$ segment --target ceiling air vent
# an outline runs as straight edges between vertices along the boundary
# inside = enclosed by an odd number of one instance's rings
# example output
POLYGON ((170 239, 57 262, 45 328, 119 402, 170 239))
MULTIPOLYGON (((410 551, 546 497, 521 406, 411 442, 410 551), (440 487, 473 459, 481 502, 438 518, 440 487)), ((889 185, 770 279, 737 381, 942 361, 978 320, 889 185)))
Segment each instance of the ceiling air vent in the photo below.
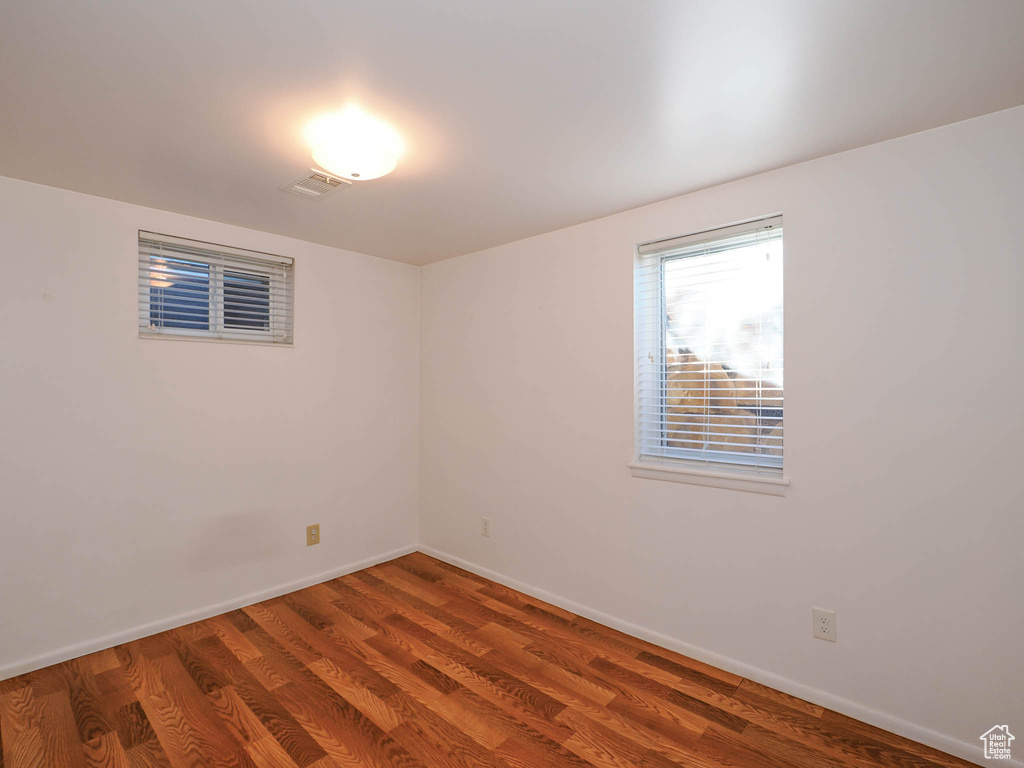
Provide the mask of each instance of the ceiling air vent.
POLYGON ((283 190, 311 199, 320 199, 340 189, 351 186, 351 182, 331 175, 325 172, 313 169, 299 177, 282 186, 283 190))

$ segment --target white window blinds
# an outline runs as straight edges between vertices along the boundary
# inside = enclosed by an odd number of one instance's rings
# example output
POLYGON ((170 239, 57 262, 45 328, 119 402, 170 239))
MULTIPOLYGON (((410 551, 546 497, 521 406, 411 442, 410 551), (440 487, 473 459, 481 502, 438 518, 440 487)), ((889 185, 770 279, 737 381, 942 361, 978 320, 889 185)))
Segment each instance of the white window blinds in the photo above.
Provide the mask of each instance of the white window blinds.
POLYGON ((139 331, 141 336, 168 335, 289 344, 293 337, 293 259, 153 233, 139 231, 139 331))
POLYGON ((637 385, 636 442, 639 460, 672 461, 767 474, 781 474, 783 455, 783 245, 781 216, 731 227, 642 245, 638 250, 635 285, 637 385))

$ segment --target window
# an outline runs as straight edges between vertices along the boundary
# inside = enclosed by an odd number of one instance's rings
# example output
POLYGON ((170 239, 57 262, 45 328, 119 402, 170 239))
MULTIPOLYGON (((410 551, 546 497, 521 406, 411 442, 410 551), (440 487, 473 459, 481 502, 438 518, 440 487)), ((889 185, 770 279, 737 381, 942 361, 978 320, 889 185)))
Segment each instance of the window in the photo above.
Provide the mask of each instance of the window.
POLYGON ((638 462, 653 461, 685 467, 769 475, 781 475, 783 456, 783 244, 781 216, 703 233, 641 245, 635 276, 637 379, 636 425, 638 462))
POLYGON ((139 236, 139 336, 160 336, 167 335, 227 340, 292 343, 292 311, 293 259, 140 231, 139 236))

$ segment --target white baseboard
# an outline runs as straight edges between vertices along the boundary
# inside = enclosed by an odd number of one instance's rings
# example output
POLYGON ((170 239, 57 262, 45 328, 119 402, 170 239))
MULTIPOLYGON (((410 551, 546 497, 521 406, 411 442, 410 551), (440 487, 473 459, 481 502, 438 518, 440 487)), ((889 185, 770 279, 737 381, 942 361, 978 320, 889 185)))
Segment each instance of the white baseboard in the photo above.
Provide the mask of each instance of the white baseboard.
MULTIPOLYGON (((981 748, 874 709, 690 644, 610 615, 426 545, 409 545, 401 548, 278 586, 87 641, 44 653, 0 667, 0 681, 12 677, 214 616, 304 588, 418 551, 429 555, 626 633, 891 732, 980 765, 988 765, 981 748)), ((1024 761, 998 761, 1008 768, 1024 768, 1024 761)))
POLYGON ((229 600, 90 640, 50 651, 0 667, 0 681, 12 677, 171 629, 208 618, 342 576, 417 551, 418 547, 413 544, 401 548, 284 584, 229 600))
MULTIPOLYGON (((420 545, 419 551, 441 560, 631 635, 781 691, 963 759, 986 766, 994 761, 984 759, 982 747, 967 743, 891 715, 744 663, 695 646, 652 630, 621 620, 597 610, 428 546, 420 545)), ((996 762, 1008 768, 1024 768, 1024 763, 1016 760, 996 762)))

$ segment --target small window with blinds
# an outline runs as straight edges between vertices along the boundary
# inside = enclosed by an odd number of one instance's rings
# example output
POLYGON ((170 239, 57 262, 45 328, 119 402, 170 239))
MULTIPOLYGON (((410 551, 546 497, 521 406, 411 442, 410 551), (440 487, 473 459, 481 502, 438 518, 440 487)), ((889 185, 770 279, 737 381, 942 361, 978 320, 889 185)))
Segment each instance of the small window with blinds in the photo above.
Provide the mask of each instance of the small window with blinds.
POLYGON ((635 280, 637 376, 637 451, 639 461, 653 461, 756 474, 781 475, 783 457, 783 233, 781 216, 639 246, 635 280))
POLYGON ((292 343, 293 287, 293 259, 180 238, 139 231, 139 336, 169 336, 288 344, 292 343))

